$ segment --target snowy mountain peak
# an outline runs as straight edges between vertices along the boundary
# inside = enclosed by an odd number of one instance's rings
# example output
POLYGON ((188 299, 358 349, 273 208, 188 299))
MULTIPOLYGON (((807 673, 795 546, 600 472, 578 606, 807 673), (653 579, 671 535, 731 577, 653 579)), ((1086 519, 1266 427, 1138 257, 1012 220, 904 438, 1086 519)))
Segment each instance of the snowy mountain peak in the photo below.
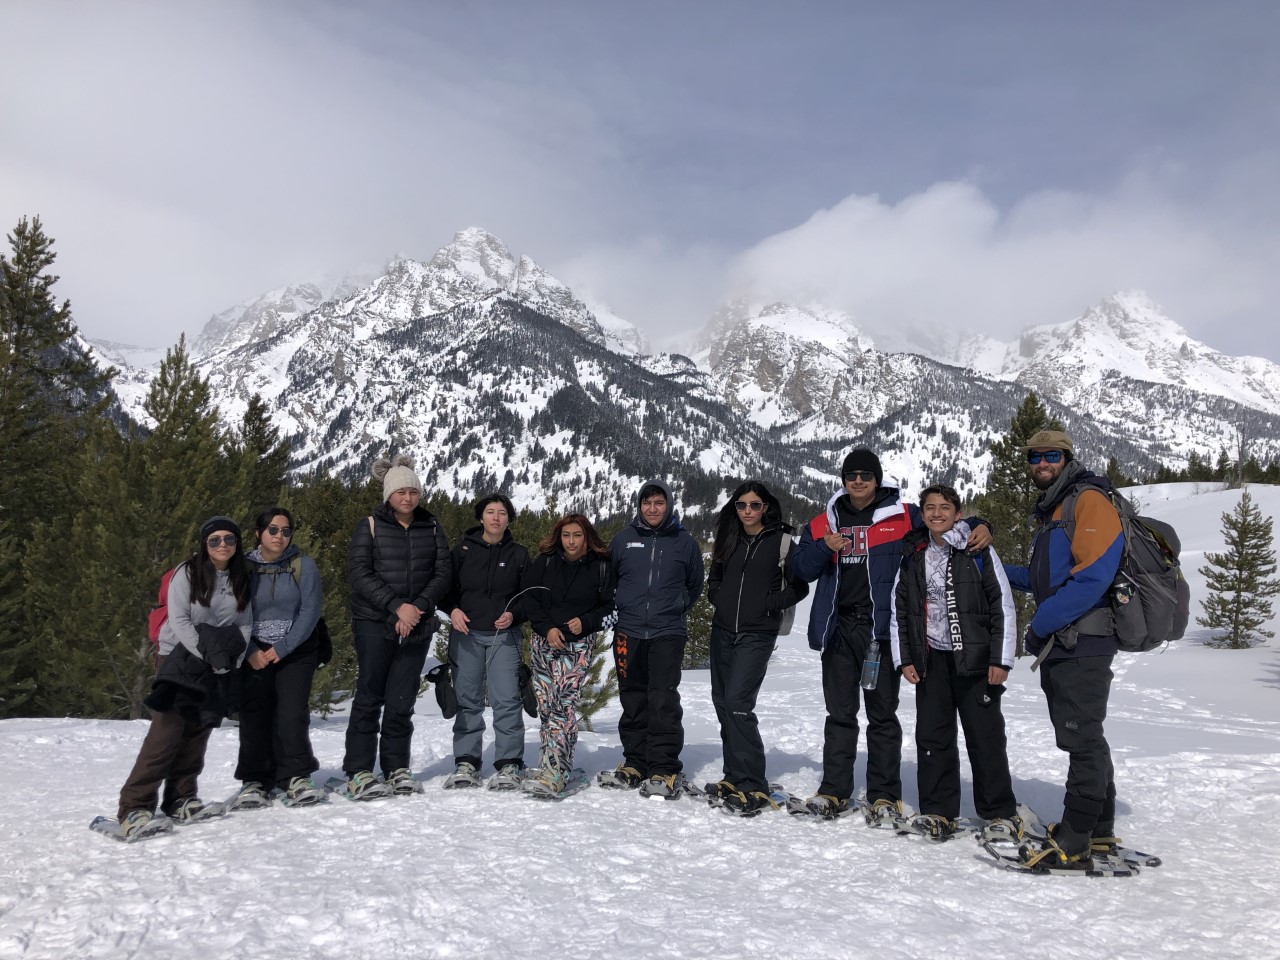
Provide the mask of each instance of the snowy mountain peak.
POLYGON ((456 233, 452 242, 438 250, 428 265, 441 274, 451 272, 469 281, 477 293, 483 292, 510 291, 514 287, 517 269, 516 260, 502 241, 481 228, 471 227, 456 233))

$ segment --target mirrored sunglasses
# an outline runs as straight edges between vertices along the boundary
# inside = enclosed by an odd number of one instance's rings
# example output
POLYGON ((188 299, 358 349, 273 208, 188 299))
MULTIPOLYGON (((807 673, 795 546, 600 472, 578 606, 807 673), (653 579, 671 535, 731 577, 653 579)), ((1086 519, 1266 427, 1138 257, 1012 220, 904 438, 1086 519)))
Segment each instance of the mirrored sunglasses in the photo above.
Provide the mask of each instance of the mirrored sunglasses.
POLYGON ((738 512, 756 512, 764 510, 764 503, 761 501, 753 501, 749 502, 739 501, 735 501, 735 507, 738 512))
POLYGON ((232 547, 236 546, 238 539, 235 535, 231 534, 220 536, 217 535, 208 537, 206 541, 207 546, 215 549, 224 546, 232 547))
POLYGON ((1062 461, 1064 455, 1062 450, 1051 450, 1043 452, 1032 451, 1027 454, 1027 462, 1032 465, 1039 464, 1042 460, 1047 463, 1052 464, 1056 464, 1062 461))

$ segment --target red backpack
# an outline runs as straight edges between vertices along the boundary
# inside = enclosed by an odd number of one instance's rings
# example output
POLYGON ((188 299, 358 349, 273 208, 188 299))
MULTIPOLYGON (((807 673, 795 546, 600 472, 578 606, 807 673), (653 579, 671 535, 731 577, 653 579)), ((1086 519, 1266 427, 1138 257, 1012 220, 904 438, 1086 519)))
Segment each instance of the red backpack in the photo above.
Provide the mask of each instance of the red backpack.
POLYGON ((158 651, 160 631, 168 617, 167 602, 167 595, 170 582, 178 568, 176 567, 167 571, 161 578, 158 596, 158 603, 150 609, 148 616, 148 638, 154 647, 158 651))

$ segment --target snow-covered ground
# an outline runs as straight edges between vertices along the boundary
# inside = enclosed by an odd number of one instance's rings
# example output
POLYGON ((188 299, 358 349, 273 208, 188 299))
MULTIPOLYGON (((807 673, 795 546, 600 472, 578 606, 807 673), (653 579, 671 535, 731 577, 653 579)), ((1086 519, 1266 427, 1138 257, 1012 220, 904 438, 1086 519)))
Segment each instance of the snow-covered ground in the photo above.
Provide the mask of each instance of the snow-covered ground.
MULTIPOLYGON (((1195 642, 1206 634, 1196 626, 1189 639, 1161 653, 1119 657, 1108 728, 1120 786, 1119 831, 1131 844, 1163 856, 1165 865, 1125 880, 1021 876, 993 869, 970 839, 934 845, 866 828, 858 817, 834 823, 802 822, 778 813, 740 821, 688 800, 669 802, 592 789, 556 805, 488 793, 443 793, 439 784, 451 768, 450 729, 429 697, 420 704, 414 768, 428 782, 425 796, 361 805, 338 800, 319 808, 241 813, 138 845, 120 845, 85 829, 93 815, 111 812, 147 723, 24 719, 0 723, 0 747, 8 775, 0 785, 0 957, 515 957, 1024 958, 1045 956, 1259 958, 1280 956, 1280 858, 1274 809, 1280 792, 1280 642, 1250 651, 1215 651, 1195 642)), ((817 659, 799 634, 781 641, 758 705, 771 775, 798 793, 811 792, 820 778, 823 711, 817 659)), ((1005 706, 1018 797, 1054 820, 1059 815, 1066 760, 1055 748, 1038 685, 1023 661, 1011 677, 1005 706)), ((1203 551, 1220 548, 1219 516, 1239 494, 1178 484, 1139 492, 1145 507, 1178 527, 1194 592, 1203 551)), ((705 671, 685 676, 686 770, 699 781, 719 778, 720 750, 705 671)), ((235 789, 236 730, 223 728, 212 737, 202 788, 205 797, 224 797, 235 789)), ((615 705, 579 743, 579 760, 590 771, 618 761, 615 705)), ((337 716, 312 724, 321 780, 339 771, 345 720, 337 716)), ((907 734, 903 770, 906 800, 916 801, 912 700, 907 692, 901 713, 907 734)), ((1264 513, 1280 517, 1280 488, 1253 487, 1264 513)), ((533 761, 537 736, 528 730, 526 756, 533 761)))

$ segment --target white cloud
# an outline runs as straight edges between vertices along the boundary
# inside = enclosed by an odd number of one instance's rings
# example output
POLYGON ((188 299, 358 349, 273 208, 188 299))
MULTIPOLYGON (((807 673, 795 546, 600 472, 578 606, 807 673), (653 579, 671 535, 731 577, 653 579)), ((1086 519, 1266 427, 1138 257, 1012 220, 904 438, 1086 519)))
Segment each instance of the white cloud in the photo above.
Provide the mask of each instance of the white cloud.
POLYGON ((1228 352, 1276 355, 1270 336, 1280 295, 1280 247, 1275 239, 1275 219, 1255 206, 1255 216, 1240 218, 1240 198, 1252 195, 1262 205, 1275 193, 1272 173, 1254 167, 1247 176, 1219 184, 1212 205, 1176 195, 1176 175, 1135 173, 1106 196, 1050 190, 1029 195, 1004 213, 972 183, 942 182, 891 205, 875 196, 854 195, 747 250, 731 267, 731 285, 757 300, 820 301, 848 311, 877 342, 897 346, 904 328, 942 332, 961 327, 1008 340, 1030 325, 1069 321, 1103 296, 1122 289, 1144 289, 1168 309, 1171 318, 1211 345, 1228 352))

